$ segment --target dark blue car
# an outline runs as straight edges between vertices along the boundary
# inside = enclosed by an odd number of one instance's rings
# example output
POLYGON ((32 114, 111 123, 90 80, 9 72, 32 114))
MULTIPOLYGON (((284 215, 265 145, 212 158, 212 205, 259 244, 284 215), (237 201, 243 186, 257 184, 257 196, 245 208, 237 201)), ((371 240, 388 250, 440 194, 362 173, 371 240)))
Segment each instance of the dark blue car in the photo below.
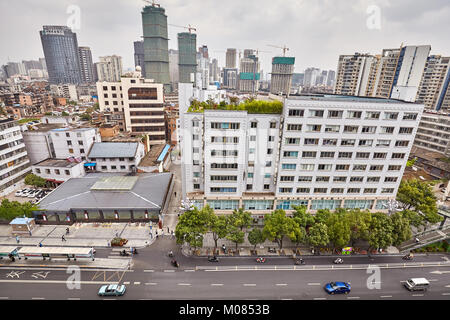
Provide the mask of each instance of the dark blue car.
POLYGON ((324 287, 325 291, 330 294, 338 294, 342 293, 347 294, 351 291, 351 287, 349 283, 343 282, 329 282, 331 283, 327 283, 324 287))

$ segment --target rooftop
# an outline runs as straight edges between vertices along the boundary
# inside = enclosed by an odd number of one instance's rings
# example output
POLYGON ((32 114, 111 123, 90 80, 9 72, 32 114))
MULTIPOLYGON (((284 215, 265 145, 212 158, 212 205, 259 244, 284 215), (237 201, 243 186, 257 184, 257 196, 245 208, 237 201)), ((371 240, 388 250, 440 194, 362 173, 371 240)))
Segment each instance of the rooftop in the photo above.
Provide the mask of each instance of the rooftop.
POLYGON ((170 145, 166 144, 162 144, 160 145, 156 145, 152 146, 150 150, 144 157, 139 164, 139 166, 144 167, 154 166, 158 165, 161 161, 163 161, 165 157, 168 153, 169 148, 170 150, 170 145))
POLYGON ((414 104, 415 103, 396 99, 390 99, 371 97, 349 96, 344 95, 324 94, 290 94, 288 100, 306 100, 329 101, 335 101, 358 102, 382 103, 414 104))
POLYGON ((138 142, 95 142, 92 146, 87 157, 92 158, 127 158, 134 157, 136 154, 138 146, 138 142))
POLYGON ((164 205, 169 186, 172 178, 172 173, 161 173, 155 174, 151 173, 139 174, 135 176, 128 176, 124 174, 110 173, 90 173, 83 177, 70 179, 62 184, 39 202, 39 206, 42 210, 66 212, 65 211, 80 209, 103 209, 107 210, 134 209, 153 209, 157 210, 161 209, 164 205), (112 187, 117 179, 125 183, 122 187, 126 185, 126 188, 118 189, 112 187), (107 186, 104 188, 98 188, 98 186, 107 186), (135 179, 133 184, 131 178, 135 179))
POLYGON ((34 125, 27 131, 24 132, 47 132, 56 129, 65 127, 64 126, 64 125, 60 123, 50 124, 45 124, 41 123, 34 125))
POLYGON ((228 105, 223 102, 219 104, 214 103, 210 102, 201 102, 194 100, 191 105, 186 112, 191 112, 202 113, 206 110, 217 110, 240 111, 246 111, 251 114, 281 114, 283 109, 283 103, 279 101, 273 101, 253 100, 251 101, 247 100, 243 102, 238 105, 228 105))
POLYGON ((47 159, 33 165, 33 166, 52 167, 67 168, 71 168, 79 164, 80 164, 80 162, 72 161, 70 161, 66 159, 47 159))

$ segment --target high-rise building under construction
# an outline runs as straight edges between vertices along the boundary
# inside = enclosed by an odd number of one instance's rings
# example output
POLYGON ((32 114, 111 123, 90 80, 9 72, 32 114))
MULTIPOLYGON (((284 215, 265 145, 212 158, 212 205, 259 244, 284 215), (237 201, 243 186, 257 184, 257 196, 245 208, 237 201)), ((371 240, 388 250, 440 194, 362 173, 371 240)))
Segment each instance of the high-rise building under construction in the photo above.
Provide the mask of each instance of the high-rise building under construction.
POLYGON ((289 95, 292 81, 292 77, 294 69, 295 57, 273 57, 272 62, 271 86, 270 93, 275 94, 289 95))
POLYGON ((188 32, 184 32, 182 33, 178 33, 178 50, 179 82, 182 83, 189 83, 194 82, 194 77, 197 69, 196 34, 188 32))
POLYGON ((152 79, 157 83, 163 83, 165 92, 170 92, 171 88, 169 70, 168 41, 167 18, 165 13, 165 9, 156 4, 144 6, 142 13, 143 32, 144 44, 144 52, 145 78, 152 79))

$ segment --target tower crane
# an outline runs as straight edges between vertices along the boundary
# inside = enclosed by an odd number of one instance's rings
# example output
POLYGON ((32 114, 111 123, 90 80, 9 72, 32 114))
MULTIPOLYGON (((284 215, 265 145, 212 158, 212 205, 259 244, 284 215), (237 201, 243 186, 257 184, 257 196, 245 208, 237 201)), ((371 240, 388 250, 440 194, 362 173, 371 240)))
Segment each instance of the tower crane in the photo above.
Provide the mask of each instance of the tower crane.
POLYGON ((283 47, 272 45, 267 45, 269 46, 281 49, 283 50, 283 56, 285 56, 286 51, 289 51, 289 49, 285 44, 283 47))
POLYGON ((148 0, 142 0, 145 2, 149 4, 154 7, 156 7, 154 6, 160 7, 160 4, 155 3, 155 1, 153 0, 152 1, 148 0))
POLYGON ((170 26, 178 27, 180 28, 184 28, 189 30, 189 33, 192 33, 191 30, 196 31, 197 31, 195 27, 192 27, 189 23, 188 26, 182 26, 171 24, 167 24, 170 26))

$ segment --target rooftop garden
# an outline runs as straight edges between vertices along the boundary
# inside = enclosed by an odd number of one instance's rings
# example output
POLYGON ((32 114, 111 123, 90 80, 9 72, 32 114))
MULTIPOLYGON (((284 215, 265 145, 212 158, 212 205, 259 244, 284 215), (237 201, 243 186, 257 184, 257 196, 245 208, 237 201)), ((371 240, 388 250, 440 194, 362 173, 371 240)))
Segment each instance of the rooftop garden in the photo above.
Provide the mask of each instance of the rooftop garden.
POLYGON ((235 100, 232 100, 230 104, 227 104, 224 100, 218 104, 211 100, 205 102, 201 102, 197 100, 192 100, 190 107, 188 108, 188 112, 204 112, 204 110, 223 110, 242 111, 246 111, 251 114, 281 114, 283 109, 283 104, 279 101, 265 101, 249 99, 239 103, 235 100))

